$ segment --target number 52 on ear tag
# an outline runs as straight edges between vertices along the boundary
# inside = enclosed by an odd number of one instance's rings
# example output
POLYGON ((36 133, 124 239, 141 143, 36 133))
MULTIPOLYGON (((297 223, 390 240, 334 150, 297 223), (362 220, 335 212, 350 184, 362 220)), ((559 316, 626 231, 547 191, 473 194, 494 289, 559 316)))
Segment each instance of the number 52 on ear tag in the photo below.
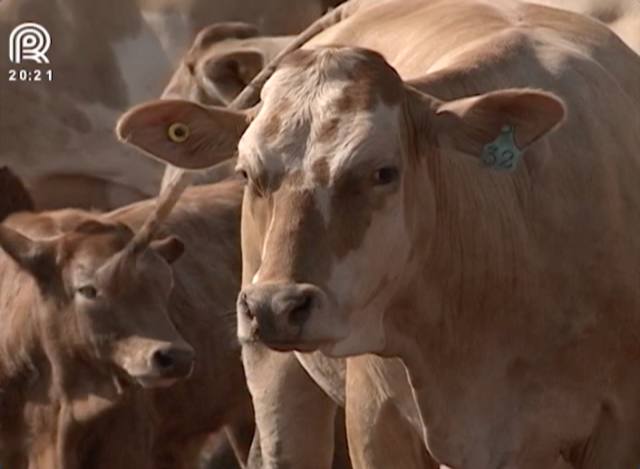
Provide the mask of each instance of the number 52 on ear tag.
POLYGON ((513 171, 516 167, 523 153, 516 145, 513 126, 506 125, 501 128, 501 132, 495 140, 485 145, 482 150, 481 159, 484 165, 499 171, 513 171))

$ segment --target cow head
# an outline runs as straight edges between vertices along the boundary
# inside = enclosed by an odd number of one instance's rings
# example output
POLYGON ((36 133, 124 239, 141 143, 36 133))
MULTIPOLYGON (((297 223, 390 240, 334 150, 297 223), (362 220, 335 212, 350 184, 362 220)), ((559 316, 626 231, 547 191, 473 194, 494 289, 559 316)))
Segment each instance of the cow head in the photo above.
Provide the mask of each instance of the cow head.
MULTIPOLYGON (((492 171, 479 161, 484 147, 498 137, 506 125, 513 129, 515 141, 521 150, 551 130, 563 119, 564 105, 549 93, 525 89, 507 89, 445 103, 407 86, 379 54, 362 49, 329 47, 295 52, 284 61, 263 88, 260 111, 238 112, 179 102, 147 104, 131 111, 120 121, 120 137, 173 165, 191 168, 210 166, 238 151, 238 170, 247 180, 242 213, 243 289, 238 298, 238 329, 240 340, 261 340, 274 349, 321 350, 336 356, 384 350, 386 340, 384 316, 395 297, 412 282, 414 260, 425 255, 439 223, 436 207, 436 185, 446 183, 437 168, 445 160, 468 171, 492 171), (181 122, 192 131, 189 138, 179 144, 165 136, 173 122, 181 122)), ((509 178, 509 174, 495 171, 496 177, 509 178)))
POLYGON ((164 98, 184 98, 204 104, 226 105, 234 99, 264 66, 288 41, 286 37, 259 37, 257 29, 251 25, 239 22, 226 22, 211 25, 202 30, 196 37, 190 49, 173 75, 163 94, 164 98))
POLYGON ((17 264, 21 270, 29 274, 35 281, 39 293, 34 299, 44 342, 67 356, 71 356, 115 376, 126 376, 146 387, 168 385, 190 374, 194 359, 194 351, 181 337, 170 320, 167 307, 173 280, 170 264, 182 254, 183 245, 175 236, 144 243, 125 225, 86 220, 67 232, 51 238, 33 239, 8 227, 0 225, 0 246, 17 264))

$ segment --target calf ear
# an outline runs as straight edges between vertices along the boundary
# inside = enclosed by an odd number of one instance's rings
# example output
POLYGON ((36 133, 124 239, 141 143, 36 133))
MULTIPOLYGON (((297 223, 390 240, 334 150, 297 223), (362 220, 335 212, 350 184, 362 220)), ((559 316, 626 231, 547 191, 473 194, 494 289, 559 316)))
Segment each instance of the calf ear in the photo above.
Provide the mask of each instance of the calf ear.
POLYGON ((0 225, 0 247, 23 269, 27 271, 39 281, 46 281, 51 278, 55 270, 56 262, 56 254, 54 245, 50 242, 33 240, 6 226, 0 225))
POLYGON ((178 238, 174 236, 168 236, 170 237, 152 241, 150 247, 170 264, 174 263, 178 259, 179 259, 184 252, 185 248, 183 242, 178 238))
POLYGON ((120 140, 142 150, 153 157, 177 167, 194 170, 207 168, 234 156, 237 150, 238 142, 250 122, 249 114, 218 107, 205 107, 188 101, 178 100, 158 100, 135 107, 122 116, 118 122, 116 132, 120 140))
POLYGON ((560 125, 565 118, 565 107, 561 99, 551 93, 528 89, 508 89, 443 103, 432 104, 431 110, 434 121, 434 128, 441 146, 449 145, 466 154, 482 159, 484 163, 499 169, 514 169, 517 160, 501 160, 500 153, 517 156, 533 143, 560 125))

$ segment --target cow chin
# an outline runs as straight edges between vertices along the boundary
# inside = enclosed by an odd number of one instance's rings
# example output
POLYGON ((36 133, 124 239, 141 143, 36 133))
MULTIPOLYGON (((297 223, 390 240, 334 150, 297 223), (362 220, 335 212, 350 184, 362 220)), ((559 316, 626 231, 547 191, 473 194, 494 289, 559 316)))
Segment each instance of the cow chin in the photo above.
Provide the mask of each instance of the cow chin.
POLYGON ((325 355, 334 358, 342 358, 369 353, 383 352, 385 345, 385 336, 382 330, 373 330, 369 327, 354 329, 345 325, 330 331, 327 327, 328 319, 323 323, 319 329, 314 330, 312 319, 299 336, 291 337, 262 333, 258 330, 250 337, 248 341, 259 341, 271 349, 282 352, 288 352, 293 351, 305 353, 320 351, 325 355))
POLYGON ((160 388, 164 388, 169 387, 175 384, 180 378, 170 378, 143 376, 137 377, 131 377, 142 387, 148 389, 160 388))
POLYGON ((332 347, 335 342, 340 340, 339 336, 328 336, 324 334, 319 335, 303 333, 292 335, 277 332, 267 329, 260 329, 259 325, 252 324, 247 327, 240 327, 238 336, 240 343, 247 344, 261 342, 269 348, 276 351, 283 352, 288 352, 295 351, 305 353, 309 353, 329 347, 332 347))

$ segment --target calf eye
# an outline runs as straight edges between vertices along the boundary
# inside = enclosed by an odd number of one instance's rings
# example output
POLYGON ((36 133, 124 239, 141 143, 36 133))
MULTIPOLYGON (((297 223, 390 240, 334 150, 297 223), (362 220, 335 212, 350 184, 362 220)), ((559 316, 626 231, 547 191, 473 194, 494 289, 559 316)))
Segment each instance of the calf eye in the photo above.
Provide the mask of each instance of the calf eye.
POLYGON ((78 288, 77 291, 80 295, 88 299, 95 299, 97 296, 97 290, 94 286, 90 285, 86 285, 78 288))
POLYGON ((375 185, 386 185, 391 183, 397 180, 399 174, 397 168, 389 166, 381 168, 375 171, 373 175, 373 181, 375 185))

